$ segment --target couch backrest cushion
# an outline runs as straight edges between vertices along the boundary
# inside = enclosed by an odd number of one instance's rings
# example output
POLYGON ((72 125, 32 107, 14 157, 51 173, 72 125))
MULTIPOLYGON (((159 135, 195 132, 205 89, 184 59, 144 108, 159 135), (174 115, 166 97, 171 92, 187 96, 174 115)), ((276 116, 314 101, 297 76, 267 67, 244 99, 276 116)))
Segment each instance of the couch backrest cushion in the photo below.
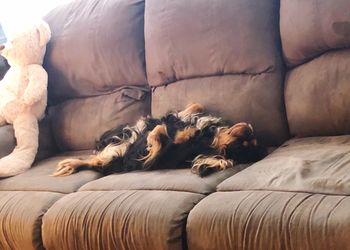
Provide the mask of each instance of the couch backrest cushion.
POLYGON ((109 0, 105 1, 93 0, 77 0, 57 8, 50 12, 45 18, 48 22, 52 30, 52 38, 48 46, 45 61, 45 67, 49 74, 49 99, 51 104, 71 98, 93 96, 112 92, 120 86, 133 85, 147 85, 145 68, 144 33, 144 0, 109 0))
POLYGON ((331 1, 323 0, 295 1, 281 0, 281 6, 280 19, 281 37, 284 56, 289 67, 286 78, 285 87, 285 102, 291 135, 304 136, 337 135, 350 133, 350 87, 349 83, 350 75, 350 52, 349 48, 350 44, 350 10, 350 2, 346 0, 337 0, 331 1))
POLYGON ((51 119, 53 133, 59 149, 63 151, 93 149, 95 142, 104 132, 122 125, 131 124, 135 122, 141 117, 150 113, 150 95, 147 89, 137 88, 135 87, 131 88, 124 88, 111 94, 94 97, 69 100, 55 106, 49 108, 49 115, 51 119))
POLYGON ((218 0, 214 1, 208 0, 152 0, 146 1, 145 14, 145 38, 147 73, 149 84, 155 88, 152 98, 152 114, 158 116, 172 109, 180 109, 190 102, 200 102, 211 110, 234 122, 247 121, 252 123, 263 142, 270 145, 281 144, 288 136, 283 101, 281 54, 279 38, 278 12, 279 8, 278 0, 218 0))
POLYGON ((281 15, 280 22, 284 56, 288 65, 293 66, 300 64, 318 56, 327 51, 334 49, 339 49, 349 47, 350 43, 350 2, 347 0, 306 0, 281 0, 281 7, 280 11, 281 15))

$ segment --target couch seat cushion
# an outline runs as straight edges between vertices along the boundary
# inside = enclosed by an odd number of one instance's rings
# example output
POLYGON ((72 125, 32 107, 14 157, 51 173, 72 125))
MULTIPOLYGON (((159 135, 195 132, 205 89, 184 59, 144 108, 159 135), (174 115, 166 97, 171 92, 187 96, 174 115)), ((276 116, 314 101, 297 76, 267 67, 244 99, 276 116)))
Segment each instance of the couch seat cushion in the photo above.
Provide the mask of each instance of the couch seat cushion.
POLYGON ((296 191, 316 193, 320 193, 350 195, 350 136, 335 136, 333 137, 314 137, 289 140, 283 145, 263 160, 254 164, 250 167, 230 178, 226 180, 218 186, 218 190, 224 191, 241 190, 267 190, 296 191))
POLYGON ((198 201, 204 197, 204 195, 186 192, 166 191, 151 191, 139 190, 137 191, 90 191, 78 192, 67 195, 54 204, 45 215, 43 219, 43 240, 45 249, 87 249, 135 249, 139 250, 146 249, 182 249, 186 243, 185 239, 185 229, 186 219, 189 212, 198 201))
POLYGON ((20 249, 24 250, 37 249, 43 249, 41 233, 42 217, 49 207, 57 200, 63 196, 63 194, 48 192, 25 192, 21 191, 17 192, 13 191, 9 192, 0 191, 0 249, 20 249))
POLYGON ((111 175, 88 183, 81 187, 79 191, 96 190, 166 190, 190 192, 197 193, 206 194, 214 192, 218 184, 227 178, 238 172, 240 170, 248 165, 239 165, 239 166, 212 174, 206 177, 202 178, 195 174, 189 169, 174 169, 147 171, 138 171, 111 175))
POLYGON ((247 249, 251 250, 258 249, 316 249, 320 250, 337 249, 349 249, 350 219, 349 209, 350 205, 350 197, 342 196, 285 192, 257 191, 238 191, 234 192, 217 192, 205 198, 190 211, 187 226, 188 249, 193 250, 202 249, 211 250, 218 249, 222 250, 247 249))
POLYGON ((91 171, 83 171, 73 175, 65 177, 52 177, 50 176, 54 171, 56 169, 58 162, 69 157, 84 157, 91 153, 91 151, 80 151, 78 152, 71 152, 62 154, 58 156, 52 157, 44 160, 37 163, 29 170, 19 175, 12 177, 0 180, 0 191, 46 191, 64 193, 70 193, 76 191, 79 187, 88 182, 99 178, 101 174, 91 171))

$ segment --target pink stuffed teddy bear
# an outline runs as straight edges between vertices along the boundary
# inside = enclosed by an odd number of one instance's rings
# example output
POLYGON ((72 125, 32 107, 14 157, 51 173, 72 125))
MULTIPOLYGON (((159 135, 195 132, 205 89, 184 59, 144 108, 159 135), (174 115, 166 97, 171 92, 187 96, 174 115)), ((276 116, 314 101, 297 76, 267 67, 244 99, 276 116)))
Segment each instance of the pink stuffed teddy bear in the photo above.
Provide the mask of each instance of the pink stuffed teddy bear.
POLYGON ((12 153, 0 159, 0 177, 4 177, 13 176, 23 172, 31 167, 37 153, 38 147, 38 137, 39 133, 38 124, 38 120, 42 119, 44 115, 47 103, 47 89, 48 77, 47 73, 42 66, 44 55, 46 50, 46 46, 51 36, 51 32, 47 23, 40 21, 40 22, 12 36, 5 45, 0 45, 0 54, 6 58, 11 67, 7 72, 0 84, 0 126, 7 124, 13 124, 17 144, 12 153))

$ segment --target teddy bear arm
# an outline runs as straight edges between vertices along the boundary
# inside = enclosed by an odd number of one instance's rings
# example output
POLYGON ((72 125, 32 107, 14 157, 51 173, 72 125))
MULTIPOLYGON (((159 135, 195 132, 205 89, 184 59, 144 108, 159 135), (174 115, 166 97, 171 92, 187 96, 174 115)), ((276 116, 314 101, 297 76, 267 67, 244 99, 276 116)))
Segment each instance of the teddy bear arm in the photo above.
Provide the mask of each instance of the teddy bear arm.
POLYGON ((40 66, 36 67, 34 67, 30 69, 29 74, 29 82, 27 87, 24 93, 24 102, 29 105, 31 105, 41 100, 47 91, 48 76, 45 70, 40 66))

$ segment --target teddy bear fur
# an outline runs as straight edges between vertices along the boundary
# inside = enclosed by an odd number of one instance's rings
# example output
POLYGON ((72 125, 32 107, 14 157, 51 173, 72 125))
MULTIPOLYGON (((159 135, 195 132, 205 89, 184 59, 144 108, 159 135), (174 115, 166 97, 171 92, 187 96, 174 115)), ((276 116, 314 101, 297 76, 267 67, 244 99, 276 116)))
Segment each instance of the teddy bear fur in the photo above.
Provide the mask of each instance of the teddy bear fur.
POLYGON ((10 66, 11 66, 0 83, 0 126, 7 124, 13 124, 16 140, 16 146, 12 153, 0 159, 0 177, 4 177, 13 176, 23 172, 31 167, 37 153, 39 136, 38 121, 44 117, 47 101, 47 92, 48 76, 42 65, 47 43, 50 39, 51 33, 48 23, 41 21, 36 24, 26 28, 20 32, 16 32, 1 49, 0 54, 7 59, 10 66))

